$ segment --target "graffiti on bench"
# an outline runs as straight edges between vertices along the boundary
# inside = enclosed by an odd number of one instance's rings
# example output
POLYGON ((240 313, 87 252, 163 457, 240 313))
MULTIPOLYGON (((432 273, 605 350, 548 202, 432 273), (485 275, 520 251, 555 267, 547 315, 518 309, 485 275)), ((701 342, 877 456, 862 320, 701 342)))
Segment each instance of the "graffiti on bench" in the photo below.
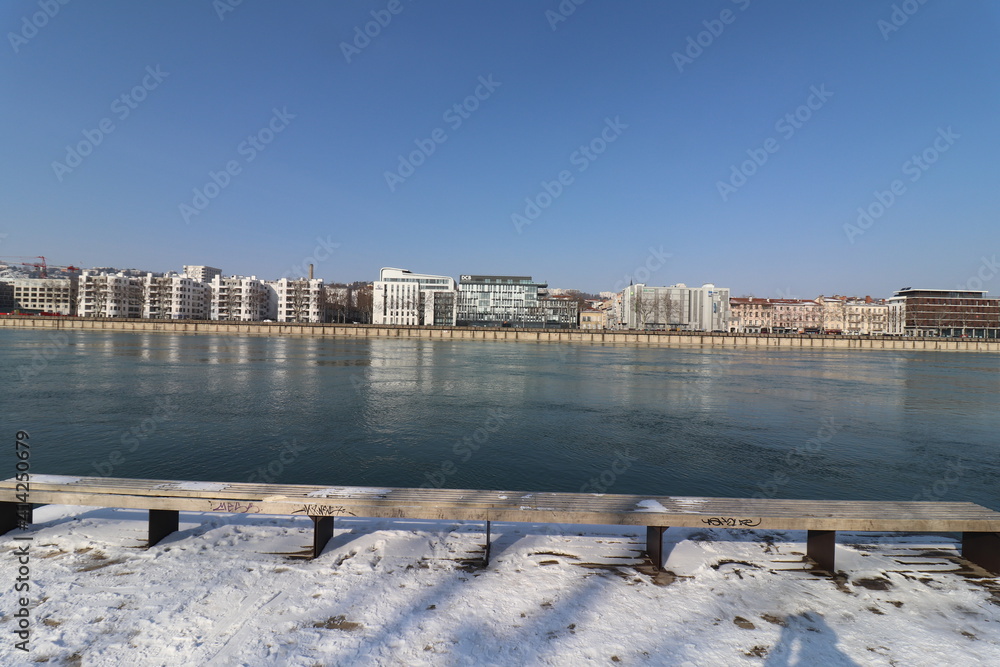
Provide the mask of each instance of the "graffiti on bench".
POLYGON ((760 518, 754 519, 739 519, 727 517, 710 517, 701 521, 710 526, 733 527, 755 527, 760 525, 762 521, 760 518))
POLYGON ((238 513, 260 513, 261 509, 256 503, 252 502, 244 503, 232 501, 210 501, 211 511, 215 512, 238 513))
POLYGON ((307 504, 296 510, 292 513, 302 513, 311 516, 357 516, 352 512, 343 506, 332 506, 313 504, 307 504))

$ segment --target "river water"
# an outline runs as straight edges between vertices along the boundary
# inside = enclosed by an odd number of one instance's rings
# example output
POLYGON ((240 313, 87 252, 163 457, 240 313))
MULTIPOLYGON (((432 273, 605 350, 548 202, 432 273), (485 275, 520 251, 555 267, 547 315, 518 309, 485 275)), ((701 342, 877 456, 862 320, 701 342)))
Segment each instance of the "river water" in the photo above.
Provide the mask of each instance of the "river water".
POLYGON ((268 481, 327 485, 414 486, 745 497, 969 500, 1000 510, 998 435, 1000 431, 1000 355, 938 352, 663 348, 590 344, 311 338, 0 330, 0 368, 4 381, 1 424, 10 444, 5 467, 14 474, 14 433, 21 428, 31 435, 33 473, 225 481, 268 481))

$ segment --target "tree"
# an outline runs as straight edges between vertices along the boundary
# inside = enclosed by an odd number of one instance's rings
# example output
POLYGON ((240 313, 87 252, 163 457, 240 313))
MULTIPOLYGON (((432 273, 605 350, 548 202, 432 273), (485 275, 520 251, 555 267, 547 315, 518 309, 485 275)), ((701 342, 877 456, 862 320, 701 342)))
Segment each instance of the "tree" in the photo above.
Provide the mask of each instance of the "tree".
POLYGON ((632 308, 637 318, 637 328, 642 329, 646 328, 648 318, 654 306, 654 299, 645 297, 644 295, 645 287, 633 288, 632 308))
POLYGON ((155 277, 151 275, 140 285, 145 292, 143 301, 147 304, 150 318, 159 319, 170 319, 171 313, 170 303, 172 299, 172 280, 168 277, 155 277))
POLYGON ((355 292, 355 299, 356 313, 359 321, 363 323, 371 323, 373 310, 373 288, 371 284, 362 284, 355 292))
POLYGON ((348 315, 350 291, 346 285, 341 284, 327 285, 322 292, 322 307, 326 314, 324 319, 336 323, 345 323, 348 315))
POLYGON ((287 302, 292 312, 292 321, 297 322, 305 322, 309 321, 309 317, 311 301, 310 294, 310 286, 308 281, 304 279, 287 282, 288 290, 287 302))

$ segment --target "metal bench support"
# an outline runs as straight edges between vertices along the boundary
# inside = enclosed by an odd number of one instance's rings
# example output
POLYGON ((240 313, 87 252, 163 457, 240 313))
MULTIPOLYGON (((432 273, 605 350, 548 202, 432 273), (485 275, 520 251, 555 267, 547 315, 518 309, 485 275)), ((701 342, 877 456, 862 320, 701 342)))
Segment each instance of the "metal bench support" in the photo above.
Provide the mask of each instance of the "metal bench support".
POLYGON ((334 532, 334 516, 310 516, 314 524, 314 535, 312 553, 311 558, 315 559, 320 555, 332 537, 334 532))
POLYGON ((31 524, 33 519, 33 506, 29 504, 1 502, 0 505, 0 534, 6 533, 19 527, 31 524))
POLYGON ((485 527, 485 546, 483 564, 484 567, 489 564, 491 547, 491 521, 487 520, 485 527))
POLYGON ((807 556, 811 559, 816 562, 819 567, 832 573, 835 572, 835 555, 836 531, 828 530, 809 530, 807 536, 807 556))
POLYGON ((179 526, 179 511, 175 510, 149 509, 149 512, 147 548, 154 546, 163 539, 170 534, 177 531, 179 526))
POLYGON ((1000 573, 1000 533, 982 532, 963 532, 961 553, 964 558, 993 573, 1000 573))
POLYGON ((663 554, 663 535, 667 527, 663 526, 647 526, 646 547, 646 553, 656 571, 662 571, 665 564, 663 554))

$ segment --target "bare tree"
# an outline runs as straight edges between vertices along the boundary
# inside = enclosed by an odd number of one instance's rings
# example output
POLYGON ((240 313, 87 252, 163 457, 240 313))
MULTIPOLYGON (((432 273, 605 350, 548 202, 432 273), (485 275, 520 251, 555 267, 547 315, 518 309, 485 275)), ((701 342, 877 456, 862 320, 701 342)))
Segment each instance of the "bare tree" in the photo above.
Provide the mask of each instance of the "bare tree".
POLYGON ((355 309, 359 322, 366 323, 372 322, 373 304, 373 290, 370 284, 360 286, 356 291, 355 309))
POLYGON ((171 316, 171 310, 169 306, 172 296, 172 280, 168 277, 157 277, 149 276, 148 283, 144 282, 142 286, 145 291, 144 300, 148 307, 150 317, 156 319, 169 319, 171 316))
POLYGON ((634 291, 632 302, 632 308, 638 320, 638 328, 645 329, 647 325, 647 321, 654 306, 654 299, 644 297, 643 292, 644 288, 640 288, 634 291))

